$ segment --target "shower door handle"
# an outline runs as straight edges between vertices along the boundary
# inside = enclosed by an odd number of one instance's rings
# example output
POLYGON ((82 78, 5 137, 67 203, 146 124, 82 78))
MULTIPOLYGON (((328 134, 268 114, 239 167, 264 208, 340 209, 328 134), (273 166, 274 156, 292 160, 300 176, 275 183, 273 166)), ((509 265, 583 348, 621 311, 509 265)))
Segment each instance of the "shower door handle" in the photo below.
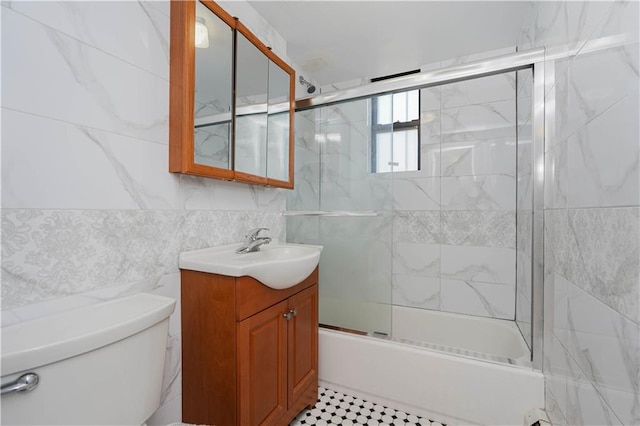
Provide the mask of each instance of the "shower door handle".
POLYGON ((378 211, 287 211, 283 212, 283 216, 306 216, 329 217, 374 217, 383 216, 385 213, 378 211))
POLYGON ((39 380, 39 376, 35 373, 28 373, 21 376, 12 382, 6 384, 1 386, 1 395, 3 395, 18 392, 28 392, 34 389, 38 386, 39 380))

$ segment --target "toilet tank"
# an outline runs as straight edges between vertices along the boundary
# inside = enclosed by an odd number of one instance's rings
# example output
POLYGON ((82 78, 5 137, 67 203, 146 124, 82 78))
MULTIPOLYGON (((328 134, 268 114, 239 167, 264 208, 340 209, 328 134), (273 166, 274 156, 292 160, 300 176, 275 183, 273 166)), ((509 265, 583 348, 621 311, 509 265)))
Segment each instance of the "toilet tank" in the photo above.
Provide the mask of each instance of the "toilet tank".
POLYGON ((14 392, 2 395, 0 421, 1 425, 142 425, 155 411, 159 405, 165 358, 169 318, 175 307, 175 299, 143 293, 92 305, 48 317, 1 328, 1 382, 3 387, 26 373, 36 373, 39 377, 38 385, 30 392, 14 392))

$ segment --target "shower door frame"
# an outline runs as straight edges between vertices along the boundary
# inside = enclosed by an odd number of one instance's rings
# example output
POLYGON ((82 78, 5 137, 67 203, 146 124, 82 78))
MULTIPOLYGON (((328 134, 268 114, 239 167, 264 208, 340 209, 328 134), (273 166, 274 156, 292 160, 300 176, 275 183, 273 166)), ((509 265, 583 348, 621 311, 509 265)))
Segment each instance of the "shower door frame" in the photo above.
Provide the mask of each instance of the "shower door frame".
MULTIPOLYGON (((544 158, 545 128, 545 48, 539 48, 448 67, 375 82, 365 85, 297 100, 295 104, 295 112, 377 96, 453 83, 510 72, 531 69, 533 78, 532 95, 532 146, 533 150, 532 241, 532 265, 531 278, 532 286, 531 327, 532 365, 534 369, 543 370, 544 318, 544 186, 545 164, 544 158)), ((317 216, 326 212, 315 212, 317 216)))

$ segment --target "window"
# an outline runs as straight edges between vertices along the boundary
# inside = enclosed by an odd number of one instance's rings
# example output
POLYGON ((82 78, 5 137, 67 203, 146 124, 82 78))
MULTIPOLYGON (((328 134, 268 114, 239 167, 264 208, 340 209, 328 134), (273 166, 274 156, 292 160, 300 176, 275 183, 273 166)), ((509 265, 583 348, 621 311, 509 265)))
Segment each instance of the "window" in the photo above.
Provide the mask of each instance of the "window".
MULTIPOLYGON (((420 136, 420 116, 419 89, 411 91, 380 96, 372 99, 372 172, 377 173, 419 170, 420 136)), ((384 79, 414 73, 410 72, 371 80, 376 81, 384 79)))

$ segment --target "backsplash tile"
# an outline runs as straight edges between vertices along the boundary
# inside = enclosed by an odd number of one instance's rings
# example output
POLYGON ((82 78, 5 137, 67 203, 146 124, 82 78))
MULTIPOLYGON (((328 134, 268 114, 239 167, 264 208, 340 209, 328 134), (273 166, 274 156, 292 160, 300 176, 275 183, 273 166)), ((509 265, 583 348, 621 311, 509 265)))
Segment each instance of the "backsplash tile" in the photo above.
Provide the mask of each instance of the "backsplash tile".
POLYGON ((178 254, 183 251, 241 241, 246 230, 259 226, 269 227, 274 238, 284 240, 284 229, 281 213, 265 211, 195 211, 173 210, 148 211, 126 210, 4 210, 2 212, 2 305, 5 309, 102 288, 138 282, 178 271, 178 254))

